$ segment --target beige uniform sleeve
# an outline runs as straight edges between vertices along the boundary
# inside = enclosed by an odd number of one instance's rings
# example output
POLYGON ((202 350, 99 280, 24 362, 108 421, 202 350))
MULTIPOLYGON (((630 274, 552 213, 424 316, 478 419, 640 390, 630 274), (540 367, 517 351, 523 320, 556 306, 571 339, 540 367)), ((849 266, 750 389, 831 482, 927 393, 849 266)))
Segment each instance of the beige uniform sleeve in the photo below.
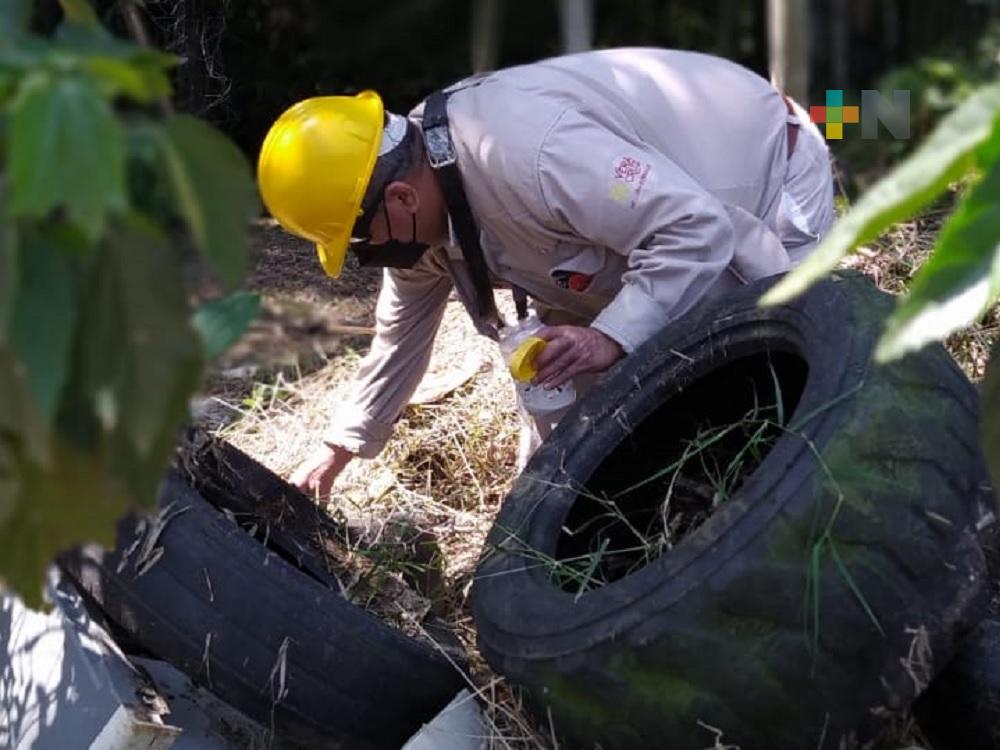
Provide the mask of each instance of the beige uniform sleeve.
POLYGON ((587 118, 583 113, 569 109, 560 115, 543 143, 538 160, 538 188, 540 192, 543 223, 628 257, 628 269, 622 276, 622 288, 591 325, 617 341, 629 353, 669 322, 691 308, 727 267, 734 255, 734 231, 724 205, 698 185, 673 161, 636 138, 625 139, 587 118))
POLYGON ((442 318, 452 283, 446 267, 436 251, 429 251, 413 269, 385 269, 376 307, 376 331, 371 348, 356 373, 351 400, 340 404, 324 437, 325 442, 343 447, 364 458, 372 458, 381 451, 391 434, 394 422, 405 407, 426 371, 436 333, 442 318))

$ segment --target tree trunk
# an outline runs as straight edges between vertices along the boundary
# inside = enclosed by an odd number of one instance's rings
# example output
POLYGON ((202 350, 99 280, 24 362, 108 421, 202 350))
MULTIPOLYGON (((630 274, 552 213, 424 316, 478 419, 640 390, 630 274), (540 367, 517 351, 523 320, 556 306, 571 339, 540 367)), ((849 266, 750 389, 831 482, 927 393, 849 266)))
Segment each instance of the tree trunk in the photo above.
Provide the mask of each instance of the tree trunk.
POLYGON ((784 91, 798 101, 804 103, 808 101, 809 72, 808 31, 808 0, 768 0, 768 27, 770 68, 772 83, 780 90, 784 91))
POLYGON ((886 62, 895 65, 900 63, 899 47, 900 35, 900 27, 899 10, 895 0, 888 0, 882 4, 882 15, 884 43, 884 50, 886 57, 886 62))
POLYGON ((560 0, 559 7, 560 26, 563 51, 569 53, 585 51, 591 49, 593 36, 593 21, 594 13, 593 0, 560 0))
POLYGON ((829 10, 832 33, 831 46, 831 63, 830 70, 832 77, 830 88, 852 88, 850 76, 851 72, 849 56, 850 44, 850 23, 849 0, 832 0, 829 10))
POLYGON ((474 73, 492 70, 498 66, 500 42, 502 33, 501 20, 503 0, 473 0, 472 26, 471 33, 471 67, 474 73))
POLYGON ((736 57, 739 51, 738 26, 739 21, 737 4, 738 0, 717 0, 714 7, 717 14, 715 21, 715 40, 712 51, 723 57, 732 58, 736 57))

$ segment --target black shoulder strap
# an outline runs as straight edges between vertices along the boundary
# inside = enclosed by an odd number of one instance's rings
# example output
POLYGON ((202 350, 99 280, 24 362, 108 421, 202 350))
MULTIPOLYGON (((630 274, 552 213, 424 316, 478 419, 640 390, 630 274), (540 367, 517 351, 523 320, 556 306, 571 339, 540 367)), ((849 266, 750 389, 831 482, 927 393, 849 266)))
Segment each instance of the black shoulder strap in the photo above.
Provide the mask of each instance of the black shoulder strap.
POLYGON ((496 325, 500 324, 491 282, 479 238, 479 230, 472 215, 463 186, 461 175, 456 163, 456 157, 449 130, 446 104, 449 93, 439 90, 428 97, 425 103, 422 126, 428 158, 440 185, 448 211, 476 292, 478 312, 484 319, 496 325))

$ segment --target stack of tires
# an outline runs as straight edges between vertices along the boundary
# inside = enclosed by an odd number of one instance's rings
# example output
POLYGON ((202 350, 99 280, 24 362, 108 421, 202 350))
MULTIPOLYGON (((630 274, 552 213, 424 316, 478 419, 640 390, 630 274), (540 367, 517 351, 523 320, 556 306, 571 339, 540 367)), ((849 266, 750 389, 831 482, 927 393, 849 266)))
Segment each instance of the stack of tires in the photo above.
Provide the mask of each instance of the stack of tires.
MULTIPOLYGON (((760 282, 676 322, 624 360, 564 418, 519 477, 497 517, 477 572, 471 598, 481 651, 495 671, 522 686, 544 723, 555 727, 566 747, 611 749, 738 747, 744 750, 837 750, 867 745, 913 705, 938 750, 1000 747, 1000 599, 984 620, 995 586, 986 562, 997 506, 979 449, 978 394, 942 348, 933 346, 884 367, 873 364, 872 351, 893 300, 857 274, 838 274, 784 307, 761 310, 756 301, 771 282, 760 282), (724 501, 710 492, 710 511, 654 554, 605 565, 595 553, 649 521, 649 508, 681 495, 676 475, 664 470, 705 426, 730 424, 747 413, 768 413, 766 446, 724 501), (585 582, 559 576, 566 560, 587 561, 585 582), (608 498, 626 498, 616 515, 609 521, 608 498)), ((451 700, 465 680, 451 656, 396 631, 349 602, 309 539, 317 527, 332 523, 308 498, 234 448, 194 433, 162 487, 159 518, 123 520, 115 551, 82 550, 63 558, 60 565, 101 608, 119 639, 166 660, 281 736, 309 747, 394 750, 451 700)))
POLYGON ((770 282, 749 286, 729 300, 672 325, 624 361, 567 416, 530 462, 501 509, 478 572, 472 599, 480 649, 494 669, 524 687, 540 712, 579 747, 695 749, 721 745, 753 750, 830 749, 865 746, 931 684, 986 612, 991 589, 982 543, 996 505, 979 448, 977 392, 943 349, 935 346, 885 366, 874 365, 871 352, 893 301, 861 276, 840 273, 783 308, 760 309, 756 301, 770 282), (581 530, 603 528, 593 498, 615 497, 651 477, 702 416, 725 421, 761 404, 767 393, 784 420, 769 450, 731 498, 672 549, 596 589, 568 591, 552 573, 559 559, 578 558, 596 546, 581 530))

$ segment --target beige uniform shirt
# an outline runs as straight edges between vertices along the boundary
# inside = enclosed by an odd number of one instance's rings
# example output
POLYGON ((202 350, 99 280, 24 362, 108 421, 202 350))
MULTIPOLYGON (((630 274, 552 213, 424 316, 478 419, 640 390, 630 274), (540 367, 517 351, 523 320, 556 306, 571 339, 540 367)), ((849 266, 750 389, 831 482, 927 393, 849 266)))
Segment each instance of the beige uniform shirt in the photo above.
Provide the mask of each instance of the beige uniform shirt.
MULTIPOLYGON (((697 53, 651 49, 617 49, 566 56, 497 72, 456 87, 448 102, 450 129, 468 200, 479 226, 484 254, 495 280, 522 286, 543 310, 559 311, 561 320, 589 324, 616 340, 628 354, 703 298, 716 297, 743 283, 789 269, 789 253, 779 237, 779 205, 788 167, 785 101, 763 78, 727 60, 697 53)), ((451 288, 472 309, 471 285, 459 251, 453 247, 431 249, 412 270, 387 269, 376 307, 376 338, 357 375, 354 398, 339 409, 325 438, 368 458, 378 453, 390 435, 392 425, 420 381, 451 288)), ((420 106, 410 116, 420 119, 420 106)))

